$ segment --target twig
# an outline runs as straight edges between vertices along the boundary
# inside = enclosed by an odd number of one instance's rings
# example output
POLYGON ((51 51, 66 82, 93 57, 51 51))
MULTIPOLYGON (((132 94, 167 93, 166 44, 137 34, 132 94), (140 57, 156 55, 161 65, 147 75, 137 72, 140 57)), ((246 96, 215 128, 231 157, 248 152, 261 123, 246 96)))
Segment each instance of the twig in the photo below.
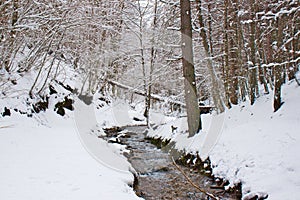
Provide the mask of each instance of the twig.
POLYGON ((0 129, 5 128, 10 128, 14 126, 12 125, 7 125, 5 126, 0 126, 0 129))
POLYGON ((213 199, 217 200, 221 200, 213 194, 208 192, 201 188, 197 185, 194 183, 193 182, 184 172, 176 163, 173 157, 172 158, 173 163, 175 166, 182 174, 187 180, 190 184, 201 192, 205 194, 213 199))

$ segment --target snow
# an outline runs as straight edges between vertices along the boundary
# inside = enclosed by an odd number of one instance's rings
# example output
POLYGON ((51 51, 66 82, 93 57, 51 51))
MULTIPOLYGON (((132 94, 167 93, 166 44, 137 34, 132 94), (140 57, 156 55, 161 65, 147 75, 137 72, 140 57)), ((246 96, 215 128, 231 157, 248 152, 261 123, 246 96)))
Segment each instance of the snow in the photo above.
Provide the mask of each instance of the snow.
MULTIPOLYGON (((124 146, 117 144, 110 144, 97 137, 104 134, 102 128, 116 126, 145 124, 143 113, 144 100, 141 104, 130 105, 122 100, 114 100, 109 106, 102 102, 103 106, 97 105, 98 93, 94 97, 94 104, 87 106, 75 97, 74 112, 66 110, 66 116, 62 117, 53 112, 56 103, 62 100, 66 96, 72 96, 71 92, 66 90, 57 83, 52 82, 58 93, 50 96, 49 103, 49 110, 37 114, 33 113, 32 118, 19 114, 14 108, 19 111, 31 113, 31 105, 39 99, 28 99, 28 93, 37 72, 28 73, 23 76, 8 74, 5 70, 0 70, 1 78, 5 83, 2 87, 2 93, 0 99, 0 107, 1 113, 5 107, 11 109, 12 117, 0 117, 0 199, 10 200, 27 199, 33 200, 42 199, 53 200, 62 199, 66 200, 87 199, 139 199, 128 185, 132 183, 134 170, 122 154, 126 150, 124 146), (12 78, 18 81, 17 86, 11 83, 12 78), (133 121, 134 116, 142 121, 133 121)), ((155 129, 148 131, 148 136, 169 139, 176 142, 176 148, 180 150, 184 148, 187 152, 198 153, 203 160, 209 156, 213 169, 213 175, 230 180, 230 186, 242 181, 244 199, 255 195, 262 196, 268 195, 270 199, 297 199, 300 194, 300 147, 297 143, 300 139, 300 110, 299 105, 300 89, 295 80, 283 86, 282 93, 284 104, 275 114, 272 107, 273 94, 262 96, 257 100, 254 106, 250 106, 250 102, 245 102, 228 110, 223 115, 202 115, 203 131, 188 139, 186 116, 166 116, 161 113, 163 109, 157 112, 151 110, 150 117, 151 123, 159 126, 155 129)), ((73 87, 81 81, 76 78, 76 73, 69 69, 61 67, 59 80, 73 87), (74 78, 65 78, 66 74, 74 78)), ((41 86, 46 78, 41 76, 37 84, 41 86)), ((165 99, 165 102, 173 102, 172 99, 165 99)), ((300 80, 300 74, 296 73, 296 78, 300 80)), ((274 62, 270 65, 280 65, 274 62)))
POLYGON ((249 190, 267 192, 271 199, 296 199, 300 194, 300 170, 300 157, 298 153, 300 149, 296 144, 300 139, 299 134, 300 110, 297 105, 300 97, 300 93, 299 87, 295 86, 295 82, 283 87, 284 104, 278 112, 274 113, 272 107, 271 95, 262 97, 252 106, 244 105, 244 108, 236 107, 228 111, 225 126, 220 140, 210 156, 215 167, 213 173, 217 175, 224 176, 232 182, 238 180, 242 180, 245 194, 249 190), (220 156, 220 152, 226 152, 225 156, 220 156))
POLYGON ((282 87, 282 94, 284 103, 280 109, 274 113, 272 105, 273 95, 271 94, 260 97, 252 107, 249 102, 245 102, 238 106, 235 106, 222 115, 202 115, 203 129, 200 133, 191 138, 187 137, 186 129, 187 131, 186 118, 162 118, 160 123, 165 123, 156 130, 149 131, 148 135, 154 137, 160 137, 166 139, 170 139, 176 142, 176 148, 195 153, 199 152, 202 159, 205 159, 208 155, 212 163, 213 175, 230 180, 230 186, 242 181, 243 193, 243 199, 256 195, 261 197, 268 195, 269 199, 275 200, 284 199, 297 199, 300 195, 300 147, 298 144, 300 140, 299 129, 300 131, 300 109, 299 105, 300 93, 300 88, 295 81, 292 81, 282 87), (178 127, 176 131, 172 133, 171 126, 178 127))
POLYGON ((103 128, 115 126, 123 126, 128 125, 141 124, 142 122, 133 123, 133 117, 130 116, 130 111, 134 116, 134 111, 129 109, 129 106, 122 101, 115 101, 112 105, 103 107, 102 109, 97 110, 93 104, 87 106, 81 101, 77 99, 75 102, 74 121, 76 125, 77 132, 81 142, 84 147, 90 155, 103 165, 114 170, 126 173, 135 171, 127 161, 125 157, 120 153, 126 151, 125 146, 117 144, 109 144, 105 141, 97 138, 97 136, 105 134, 103 128))
MULTIPOLYGON (((49 109, 45 112, 36 113, 32 111, 34 104, 43 97, 35 96, 29 99, 28 94, 38 72, 33 70, 25 74, 15 73, 9 74, 4 70, 0 71, 0 78, 3 82, 0 100, 0 200, 11 200, 27 199, 34 200, 48 200, 117 199, 139 199, 129 185, 133 185, 134 175, 134 170, 122 154, 126 150, 124 146, 117 144, 110 144, 97 137, 104 134, 102 128, 122 124, 132 123, 132 115, 137 116, 129 105, 116 101, 110 106, 101 101, 102 109, 96 109, 97 103, 86 106, 69 91, 63 88, 69 85, 72 89, 79 85, 81 81, 76 72, 64 63, 59 69, 56 81, 50 82, 58 93, 49 95, 48 89, 44 92, 49 98, 49 109), (54 110, 56 103, 63 101, 66 96, 74 100, 75 111, 65 110, 67 114, 63 117, 57 114, 54 110), (1 117, 5 107, 10 108, 11 116, 1 117), (10 80, 17 80, 17 85, 13 84, 10 80)), ((38 89, 44 84, 45 77, 43 72, 37 83, 38 89)), ((99 93, 94 98, 100 98, 99 93)))
POLYGON ((66 200, 99 199, 139 199, 128 185, 133 182, 133 176, 129 170, 129 163, 120 154, 118 147, 110 146, 94 136, 92 141, 99 146, 94 146, 98 153, 110 159, 109 167, 103 164, 89 155, 81 142, 75 122, 75 118, 72 112, 68 112, 68 117, 61 117, 54 112, 50 110, 37 116, 44 122, 45 126, 35 119, 26 117, 13 112, 11 117, 0 118, 0 158, 1 162, 0 167, 0 199, 11 200, 26 199, 35 200, 40 199, 52 200, 62 199, 66 200))

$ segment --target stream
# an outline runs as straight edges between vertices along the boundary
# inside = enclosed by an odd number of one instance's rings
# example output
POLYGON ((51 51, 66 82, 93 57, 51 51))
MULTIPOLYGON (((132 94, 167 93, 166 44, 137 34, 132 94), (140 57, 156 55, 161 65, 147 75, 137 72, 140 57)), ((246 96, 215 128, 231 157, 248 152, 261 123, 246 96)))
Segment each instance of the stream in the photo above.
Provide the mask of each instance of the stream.
POLYGON ((212 194, 220 199, 229 200, 241 199, 241 194, 239 190, 235 189, 231 191, 225 191, 221 181, 216 181, 212 176, 199 172, 199 169, 185 166, 176 161, 177 164, 175 165, 168 153, 163 151, 155 145, 151 143, 151 140, 145 137, 146 126, 133 126, 131 127, 113 128, 105 130, 106 136, 102 138, 112 143, 119 143, 127 146, 131 153, 124 153, 130 163, 137 173, 133 187, 137 195, 147 200, 202 200, 213 199, 202 192, 191 184, 193 183, 202 189, 212 194))

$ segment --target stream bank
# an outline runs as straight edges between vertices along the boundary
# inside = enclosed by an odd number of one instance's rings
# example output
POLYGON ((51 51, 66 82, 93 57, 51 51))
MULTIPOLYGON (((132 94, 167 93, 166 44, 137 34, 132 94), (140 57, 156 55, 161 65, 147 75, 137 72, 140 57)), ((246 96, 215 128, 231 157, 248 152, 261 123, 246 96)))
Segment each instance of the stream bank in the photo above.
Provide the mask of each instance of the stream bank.
POLYGON ((202 162, 199 157, 189 154, 179 157, 174 163, 169 153, 162 150, 161 147, 167 143, 158 139, 146 138, 145 132, 146 128, 145 126, 133 126, 129 127, 117 127, 105 129, 106 137, 101 137, 111 143, 119 143, 127 146, 130 153, 123 153, 136 171, 133 187, 137 195, 147 200, 156 200, 160 199, 169 200, 174 199, 187 200, 214 199, 201 192, 199 189, 200 188, 207 192, 212 194, 219 199, 232 200, 241 199, 241 186, 239 185, 229 191, 225 191, 224 187, 227 183, 220 179, 212 177, 209 161, 202 162), (192 184, 196 184, 199 188, 194 187, 192 184))

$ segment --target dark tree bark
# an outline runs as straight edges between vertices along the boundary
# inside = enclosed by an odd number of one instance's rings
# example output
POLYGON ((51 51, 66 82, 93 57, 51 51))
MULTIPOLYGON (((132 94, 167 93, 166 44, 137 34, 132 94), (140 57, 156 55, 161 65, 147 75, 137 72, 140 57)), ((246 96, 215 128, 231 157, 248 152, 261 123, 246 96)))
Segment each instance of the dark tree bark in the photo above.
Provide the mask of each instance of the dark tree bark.
POLYGON ((230 101, 233 105, 237 105, 239 96, 238 97, 239 91, 238 93, 239 88, 238 79, 239 75, 238 70, 239 72, 239 56, 238 54, 241 49, 239 47, 239 39, 238 34, 239 36, 238 23, 239 25, 238 16, 238 2, 235 0, 231 2, 230 10, 231 18, 231 36, 229 41, 230 49, 229 56, 230 54, 230 73, 231 77, 230 90, 230 101))
POLYGON ((256 56, 255 54, 256 52, 255 32, 256 30, 255 13, 256 15, 255 9, 256 1, 254 0, 252 0, 250 1, 251 5, 251 14, 250 14, 252 22, 250 24, 250 58, 251 64, 249 64, 249 93, 251 105, 253 105, 256 99, 256 94, 257 84, 257 73, 256 56))
POLYGON ((183 59, 182 57, 183 71, 184 83, 185 93, 185 97, 187 113, 188 126, 189 130, 189 137, 194 136, 201 128, 200 111, 198 106, 196 85, 194 69, 193 52, 192 36, 191 15, 191 8, 189 0, 180 0, 181 20, 181 30, 182 44, 181 46, 183 59))
POLYGON ((211 56, 215 55, 214 54, 213 50, 213 46, 212 31, 213 33, 212 26, 212 20, 213 22, 211 11, 212 3, 214 3, 208 0, 208 8, 207 6, 208 12, 208 32, 209 44, 211 56))
POLYGON ((229 47, 228 34, 229 30, 228 13, 229 4, 228 0, 224 0, 224 29, 223 34, 224 52, 224 67, 223 71, 224 81, 223 79, 225 91, 225 96, 226 106, 229 108, 231 108, 231 104, 229 100, 230 96, 229 85, 229 47))
POLYGON ((280 108, 282 104, 281 97, 281 87, 283 83, 283 67, 279 64, 282 62, 281 53, 282 53, 280 47, 282 46, 283 42, 283 22, 281 18, 279 17, 277 20, 277 27, 278 25, 277 34, 277 44, 279 48, 276 54, 276 58, 275 59, 279 65, 274 66, 274 73, 275 77, 274 80, 275 82, 274 87, 275 85, 274 92, 274 101, 273 105, 274 111, 275 112, 280 108))

